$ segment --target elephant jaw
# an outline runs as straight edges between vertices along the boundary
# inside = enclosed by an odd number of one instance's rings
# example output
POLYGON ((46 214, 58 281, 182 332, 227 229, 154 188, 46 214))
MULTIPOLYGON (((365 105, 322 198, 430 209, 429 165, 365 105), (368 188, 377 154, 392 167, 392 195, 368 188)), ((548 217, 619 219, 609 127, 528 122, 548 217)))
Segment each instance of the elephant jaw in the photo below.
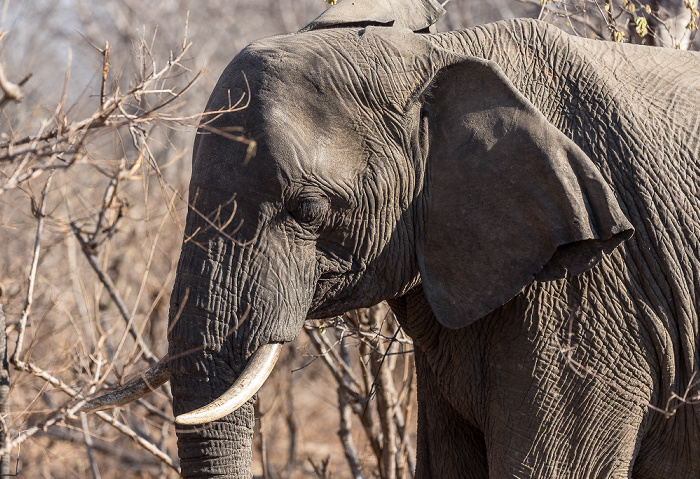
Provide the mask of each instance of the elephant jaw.
POLYGON ((230 388, 221 396, 207 405, 193 411, 177 416, 175 422, 181 425, 197 425, 212 422, 228 415, 236 410, 254 396, 271 373, 278 359, 282 349, 282 343, 270 343, 259 348, 251 357, 242 373, 230 388))
MULTIPOLYGON (((282 343, 270 343, 259 348, 251 357, 242 373, 230 388, 221 396, 209 404, 193 411, 177 416, 175 420, 177 424, 186 425, 194 425, 203 424, 217 420, 233 412, 255 395, 271 373, 278 359, 282 349, 282 343)), ((92 412, 122 406, 138 399, 166 383, 170 377, 168 366, 169 356, 165 355, 161 360, 142 375, 116 390, 86 402, 80 410, 87 412, 92 412)))

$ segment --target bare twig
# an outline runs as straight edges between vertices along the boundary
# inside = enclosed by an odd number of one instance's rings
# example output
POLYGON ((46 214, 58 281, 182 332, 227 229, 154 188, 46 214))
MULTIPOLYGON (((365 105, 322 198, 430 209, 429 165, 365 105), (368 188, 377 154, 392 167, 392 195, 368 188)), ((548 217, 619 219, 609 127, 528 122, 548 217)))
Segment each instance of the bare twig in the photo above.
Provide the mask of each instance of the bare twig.
POLYGON ((90 434, 86 413, 82 412, 81 411, 80 415, 82 427, 85 443, 87 449, 87 453, 91 468, 91 471, 94 479, 101 479, 101 477, 98 466, 95 460, 93 449, 93 443, 92 438, 90 434))
MULTIPOLYGON (((394 408, 394 398, 395 394, 390 368, 382 366, 386 357, 384 353, 388 353, 393 343, 389 343, 385 351, 377 341, 373 350, 371 359, 372 371, 375 377, 375 384, 377 392, 377 406, 383 438, 380 471, 383 479, 396 479, 396 466, 397 444, 396 426, 391 413, 394 408)), ((370 325, 380 331, 383 314, 375 307, 370 309, 370 325)))
POLYGON ((106 85, 109 69, 109 42, 105 41, 105 48, 100 51, 103 57, 103 62, 101 82, 100 91, 100 102, 99 111, 102 112, 104 111, 105 99, 105 93, 106 85))
MULTIPOLYGON (((345 387, 338 386, 338 396, 340 416, 340 428, 338 432, 340 438, 343 445, 345 456, 349 464, 353 479, 364 479, 361 469, 351 431, 352 427, 351 414, 352 410, 345 393, 345 387)), ((340 347, 340 356, 344 363, 350 368, 351 362, 349 352, 347 348, 347 339, 341 336, 340 347)), ((349 378, 345 374, 344 378, 346 385, 349 378)))
POLYGON ((41 240, 45 221, 46 203, 46 199, 51 182, 53 176, 49 176, 43 188, 40 204, 35 206, 35 214, 38 220, 33 251, 32 260, 29 273, 26 299, 24 308, 21 317, 19 330, 15 348, 11 361, 15 363, 19 360, 19 356, 21 352, 25 333, 27 320, 30 313, 32 304, 35 284, 35 280, 38 264, 41 245, 41 240))
POLYGON ((313 468, 315 473, 319 479, 330 479, 332 474, 328 471, 328 467, 330 460, 330 456, 328 456, 322 460, 320 464, 313 461, 311 457, 307 457, 308 461, 313 468))
MULTIPOLYGON (((2 420, 0 434, 0 447, 4 447, 5 444, 10 435, 7 423, 7 419, 10 411, 9 406, 8 395, 10 390, 9 371, 7 348, 7 337, 5 317, 3 309, 3 291, 0 286, 0 362, 1 367, 0 374, 0 416, 2 420)), ((0 475, 6 476, 10 474, 10 458, 9 454, 3 454, 0 458, 0 475)))
MULTIPOLYGON (((60 389, 65 393, 79 401, 63 411, 59 411, 40 423, 20 433, 10 442, 6 443, 0 454, 7 454, 13 449, 38 432, 69 417, 73 416, 84 404, 86 400, 80 393, 46 371, 32 363, 18 361, 14 366, 18 369, 30 373, 43 379, 48 383, 60 389)), ((133 440, 160 460, 173 470, 178 471, 179 467, 170 457, 159 449, 152 443, 137 433, 131 428, 122 423, 103 411, 97 411, 96 415, 120 432, 133 440)))
POLYGON ((106 273, 100 264, 97 258, 92 252, 90 248, 90 244, 84 240, 80 231, 76 224, 72 221, 71 225, 75 235, 81 245, 84 255, 102 283, 117 307, 126 324, 128 331, 141 349, 145 358, 150 364, 154 364, 159 360, 146 344, 136 326, 133 322, 133 319, 110 277, 106 273))
MULTIPOLYGON (((295 416, 294 393, 293 389, 295 384, 293 380, 290 379, 286 393, 287 393, 287 424, 289 432, 289 450, 286 471, 287 477, 291 477, 295 463, 297 446, 297 424, 295 416)), ((290 352, 294 350, 289 347, 290 352)))

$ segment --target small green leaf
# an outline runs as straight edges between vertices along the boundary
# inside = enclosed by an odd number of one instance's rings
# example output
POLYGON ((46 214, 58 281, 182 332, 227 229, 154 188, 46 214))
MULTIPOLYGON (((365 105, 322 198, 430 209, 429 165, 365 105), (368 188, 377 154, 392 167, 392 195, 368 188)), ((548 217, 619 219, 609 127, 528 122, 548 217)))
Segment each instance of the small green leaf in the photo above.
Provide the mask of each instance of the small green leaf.
POLYGON ((642 17, 636 17, 635 20, 636 27, 636 31, 640 37, 645 37, 648 33, 648 26, 646 18, 642 17))

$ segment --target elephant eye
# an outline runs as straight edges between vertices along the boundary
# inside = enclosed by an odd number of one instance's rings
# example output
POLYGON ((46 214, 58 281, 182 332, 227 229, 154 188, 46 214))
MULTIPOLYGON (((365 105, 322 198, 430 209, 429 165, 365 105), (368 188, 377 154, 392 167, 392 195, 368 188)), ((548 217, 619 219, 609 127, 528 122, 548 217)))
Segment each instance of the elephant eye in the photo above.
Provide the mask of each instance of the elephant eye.
POLYGON ((312 197, 306 197, 298 200, 295 207, 292 212, 295 219, 301 223, 316 223, 324 218, 329 208, 329 203, 326 198, 312 197))

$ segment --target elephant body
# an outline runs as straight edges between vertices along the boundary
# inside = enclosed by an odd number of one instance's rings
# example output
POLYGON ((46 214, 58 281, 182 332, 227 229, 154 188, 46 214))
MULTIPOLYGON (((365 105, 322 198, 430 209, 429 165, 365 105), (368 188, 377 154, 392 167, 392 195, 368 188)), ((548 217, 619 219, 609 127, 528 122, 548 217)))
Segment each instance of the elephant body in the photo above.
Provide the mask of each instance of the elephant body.
POLYGON ((496 23, 463 32, 437 35, 434 39, 441 47, 496 61, 516 86, 555 126, 573 139, 594 161, 618 195, 622 209, 634 227, 636 234, 589 271, 554 282, 533 282, 509 302, 471 326, 452 331, 438 324, 421 287, 389 302, 406 331, 415 341, 419 382, 419 477, 623 477, 646 478, 695 477, 700 473, 700 408, 671 399, 672 395, 697 394, 700 295, 699 216, 700 101, 697 94, 700 77, 697 55, 575 38, 535 21, 496 23), (670 418, 647 405, 675 412, 670 418), (590 109, 590 97, 602 99, 590 109))
MULTIPOLYGON (((531 20, 507 21, 459 32, 426 33, 433 19, 412 29, 351 20, 348 27, 328 25, 253 43, 231 61, 213 93, 206 111, 219 113, 204 120, 195 144, 186 234, 171 302, 170 369, 176 415, 185 413, 218 397, 239 375, 253 353, 264 344, 293 341, 306 318, 323 318, 387 300, 415 344, 419 400, 417 478, 572 477, 690 478, 700 476, 700 405, 673 397, 698 395, 700 273, 700 55, 693 53, 592 41, 569 36, 549 25, 531 20)), ((253 400, 209 425, 177 429, 184 477, 250 477, 253 400)))

